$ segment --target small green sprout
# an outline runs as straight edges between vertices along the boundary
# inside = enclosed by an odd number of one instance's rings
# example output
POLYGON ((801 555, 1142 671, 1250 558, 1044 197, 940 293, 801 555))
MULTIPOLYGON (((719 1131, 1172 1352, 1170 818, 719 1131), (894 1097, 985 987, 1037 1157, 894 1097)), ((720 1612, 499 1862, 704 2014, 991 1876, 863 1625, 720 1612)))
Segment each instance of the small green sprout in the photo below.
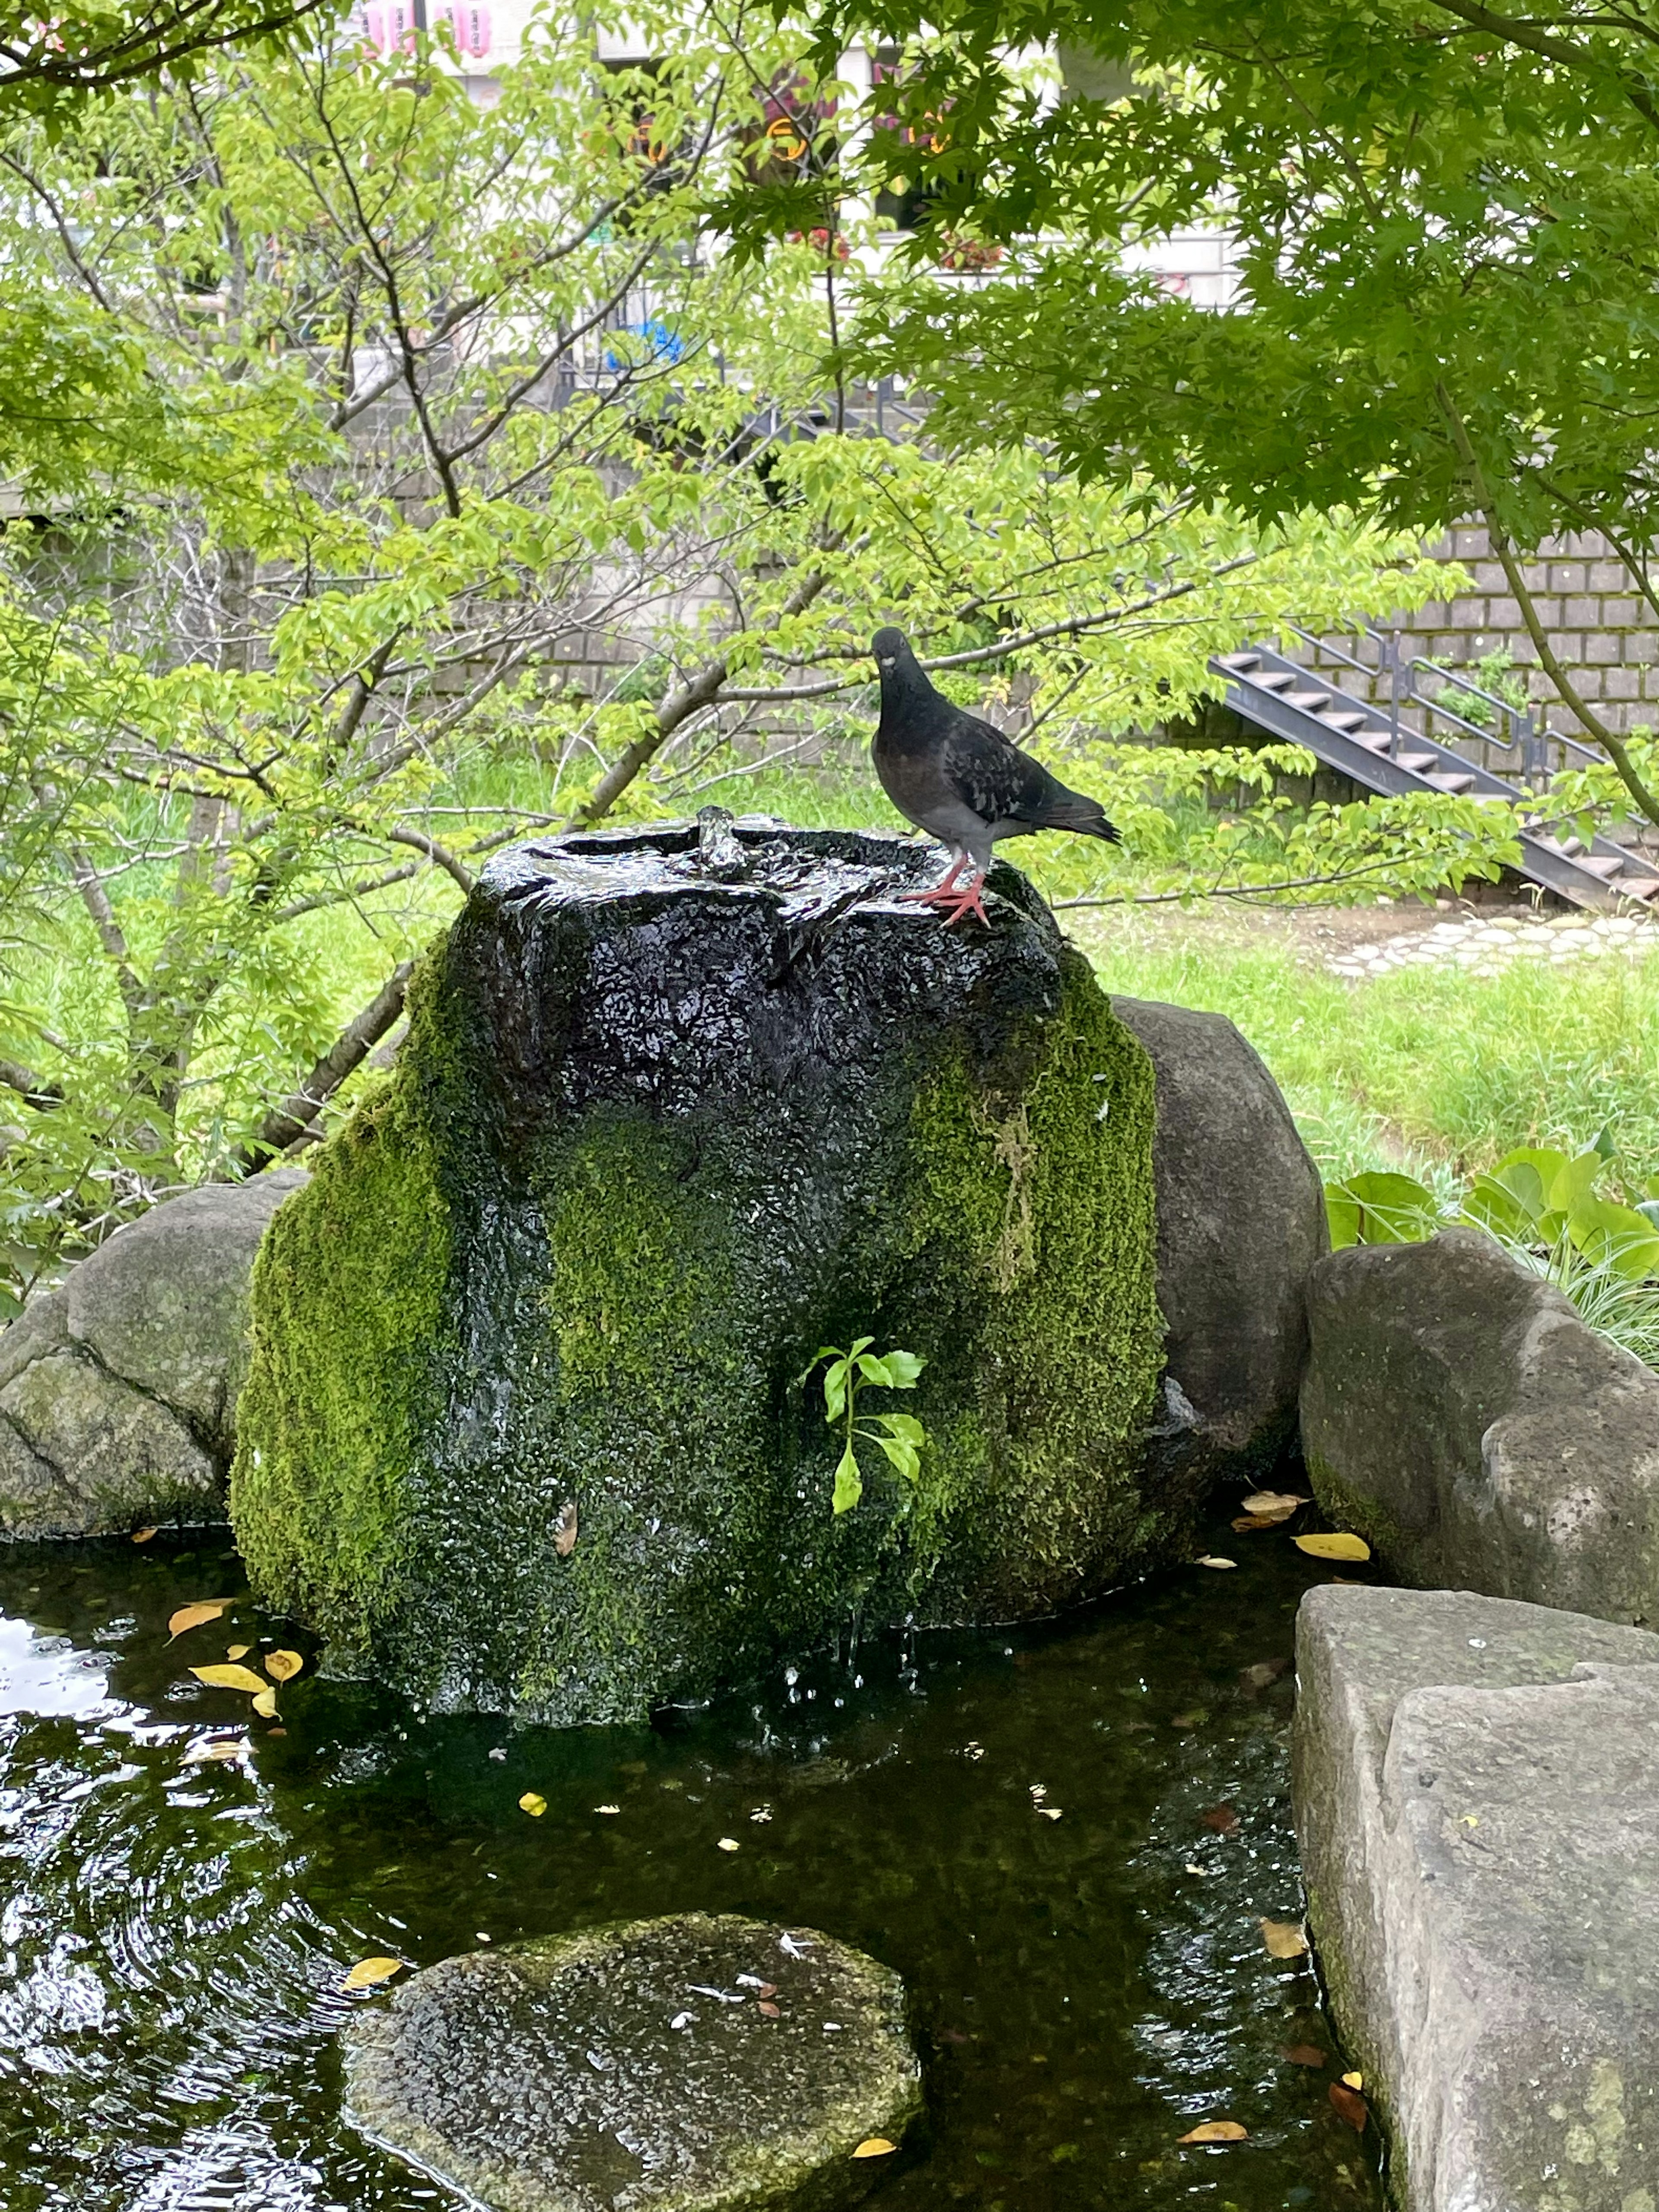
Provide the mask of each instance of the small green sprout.
POLYGON ((885 1413, 858 1418, 859 1392, 871 1384, 897 1389, 913 1389, 926 1362, 923 1357, 902 1349, 876 1356, 868 1350, 875 1339, 864 1335, 846 1349, 822 1346, 811 1364, 828 1358, 831 1363, 823 1379, 827 1424, 834 1427, 844 1424, 845 1445, 836 1469, 832 1504, 836 1516, 858 1505, 864 1486, 854 1448, 859 1441, 875 1444, 902 1478, 915 1484, 920 1471, 919 1454, 927 1441, 922 1424, 909 1414, 885 1413))

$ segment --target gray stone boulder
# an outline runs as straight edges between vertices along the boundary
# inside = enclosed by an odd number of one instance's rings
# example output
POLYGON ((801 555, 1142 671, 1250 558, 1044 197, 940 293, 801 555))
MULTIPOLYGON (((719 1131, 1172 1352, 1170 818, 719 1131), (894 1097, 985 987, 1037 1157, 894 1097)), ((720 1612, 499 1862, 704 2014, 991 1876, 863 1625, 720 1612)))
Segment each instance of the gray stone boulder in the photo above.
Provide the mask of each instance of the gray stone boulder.
POLYGON ((1421 1592, 1331 1584, 1310 1590, 1299 1612, 1292 1783, 1312 1930, 1339 2027, 1390 2137, 1389 2191, 1397 2212, 1653 2212, 1659 2203, 1659 1638, 1577 1614, 1453 1591, 1421 1592))
POLYGON ((1638 1624, 1659 1626, 1659 1375, 1585 1326, 1569 1301, 1475 1230, 1451 1230, 1423 1244, 1354 1247, 1330 1255, 1313 1271, 1307 1291, 1312 1347, 1302 1396, 1302 1439, 1312 1485, 1328 1515, 1367 1538, 1392 1571, 1423 1586, 1451 1584, 1638 1624))
POLYGON ((1167 1326, 1162 1415, 1149 1442, 1148 1486, 1165 1498, 1183 1489, 1195 1499, 1221 1477, 1252 1480, 1269 1472, 1293 1431, 1308 1342, 1304 1301, 1307 1277, 1329 1246, 1321 1179, 1271 1073, 1234 1024, 1221 1015, 1115 996, 1112 1009, 1146 1049, 1157 1077, 1153 1168, 1157 1218, 1158 1298, 1167 1326))
POLYGON ((27 1539, 121 1532, 144 1522, 221 1521, 224 1480, 234 1449, 234 1412, 247 1359, 248 1279, 264 1228, 284 1198, 307 1179, 301 1170, 281 1170, 241 1184, 210 1185, 161 1205, 112 1237, 0 1335, 0 1538, 27 1539))
POLYGON ((369 2002, 344 2030, 346 2118, 363 2136, 494 2212, 830 2212, 861 2197, 886 2160, 872 2139, 896 2147, 921 2106, 920 2068, 905 2029, 899 1978, 866 1956, 813 1931, 789 1931, 736 1917, 690 1915, 591 1929, 451 1959, 415 1974, 385 2002, 369 2002))

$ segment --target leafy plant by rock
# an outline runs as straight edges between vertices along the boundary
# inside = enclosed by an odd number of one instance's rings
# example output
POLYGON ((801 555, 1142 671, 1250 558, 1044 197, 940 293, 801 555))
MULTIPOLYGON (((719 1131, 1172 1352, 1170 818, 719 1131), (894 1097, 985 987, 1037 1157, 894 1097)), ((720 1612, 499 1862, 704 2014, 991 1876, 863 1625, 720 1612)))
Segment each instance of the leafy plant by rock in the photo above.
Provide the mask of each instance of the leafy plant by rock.
POLYGON ((1480 1228, 1570 1297, 1587 1322, 1653 1366, 1659 1364, 1659 1198, 1649 1197, 1632 1207, 1607 1198, 1595 1188, 1613 1154, 1603 1139, 1574 1155, 1553 1147, 1519 1146, 1471 1181, 1458 1211, 1449 1212, 1434 1191, 1414 1177, 1391 1171, 1367 1171, 1325 1186, 1332 1246, 1419 1243, 1454 1222, 1480 1228))
POLYGON ((279 1213, 254 1272, 254 1342, 232 1486, 232 1517, 257 1588, 329 1638, 337 1664, 370 1669, 442 1704, 511 1707, 562 1722, 619 1718, 751 1672, 781 1644, 823 1637, 848 1616, 955 1622, 1042 1613, 1108 1587, 1182 1540, 1188 1505, 1143 1492, 1139 1471, 1164 1352, 1152 1211, 1152 1064, 1018 875, 999 872, 993 930, 955 933, 891 899, 931 866, 927 850, 896 839, 751 828, 701 844, 694 830, 580 837, 501 855, 412 988, 410 1033, 394 1075, 321 1153, 310 1186, 279 1213), (844 1435, 826 1425, 816 1353, 855 1339, 914 1348, 916 1422, 929 1440, 911 1480, 869 1488, 857 1513, 831 1510, 844 1435))

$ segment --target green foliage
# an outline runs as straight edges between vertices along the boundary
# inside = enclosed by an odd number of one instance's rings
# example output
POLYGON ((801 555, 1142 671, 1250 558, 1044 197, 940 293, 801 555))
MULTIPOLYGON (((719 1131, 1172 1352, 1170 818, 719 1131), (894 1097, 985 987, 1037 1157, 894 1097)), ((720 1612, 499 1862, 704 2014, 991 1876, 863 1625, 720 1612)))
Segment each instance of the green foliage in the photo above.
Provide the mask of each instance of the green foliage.
POLYGON ((877 96, 903 123, 937 118, 907 144, 878 131, 861 164, 864 175, 902 168, 929 192, 928 238, 963 228, 1007 245, 1016 281, 966 291, 897 275, 884 296, 898 317, 883 351, 941 395, 951 422, 1049 437, 1085 469, 1116 468, 1127 454, 1162 481, 1186 480, 1258 517, 1376 496, 1396 523, 1435 526, 1470 504, 1473 484, 1448 409, 1462 416, 1493 506, 1520 543, 1593 521, 1650 545, 1659 526, 1646 426, 1659 406, 1659 298, 1652 283, 1659 215, 1659 107, 1650 91, 1650 26, 1606 14, 1551 23, 1453 4, 1426 19, 1415 0, 1374 0, 1363 14, 1327 0, 1054 0, 1011 9, 1000 0, 857 1, 817 11, 826 50, 863 28, 912 42, 908 81, 877 96), (1237 313, 1206 314, 1121 268, 1114 252, 1210 220, 1234 233, 1242 294, 1237 313), (1053 40, 1133 63, 1134 83, 1121 100, 1055 101, 1029 52, 1053 40))
POLYGON ((1471 1174, 1492 1167, 1517 1140, 1579 1152, 1584 1133, 1606 1129, 1615 1146, 1626 1199, 1634 1203, 1659 1173, 1659 1066, 1650 1041, 1659 1031, 1659 952, 1563 963, 1516 957, 1486 975, 1450 961, 1395 969, 1358 981, 1328 972, 1321 937, 1293 932, 1286 917, 1249 924, 1230 915, 1165 918, 1121 908, 1102 918, 1084 912, 1072 924, 1107 989, 1212 1009, 1236 1021, 1283 1088, 1305 1140, 1328 1177, 1401 1167, 1447 1194, 1471 1174))
POLYGON ((1585 1320, 1651 1364, 1659 1353, 1659 1204, 1650 1199, 1634 1208, 1610 1200, 1594 1188, 1613 1154, 1605 1137, 1574 1155, 1554 1147, 1520 1146, 1470 1180, 1458 1212, 1449 1215, 1438 1194, 1403 1173, 1372 1171, 1326 1184, 1326 1200, 1334 1249, 1357 1244, 1423 1242, 1452 1220, 1481 1229, 1559 1287, 1577 1305, 1585 1320))
POLYGON ((875 1444, 901 1478, 914 1485, 920 1473, 920 1452, 928 1441, 921 1424, 912 1416, 895 1413, 867 1415, 861 1425, 857 1416, 860 1393, 869 1385, 900 1389, 914 1389, 927 1359, 908 1351, 896 1349, 878 1356, 868 1351, 874 1336, 857 1338, 849 1348, 821 1347, 811 1364, 830 1360, 823 1378, 827 1425, 843 1426, 844 1447, 836 1471, 832 1510, 838 1516, 858 1505, 865 1486, 854 1449, 859 1440, 875 1444))
MULTIPOLYGON (((1419 603, 1438 573, 1399 536, 1310 514, 1265 529, 1141 479, 1122 492, 1057 477, 1036 452, 988 445, 962 457, 825 427, 823 353, 832 316, 822 257, 790 246, 761 267, 707 251, 708 198, 742 177, 769 82, 800 61, 798 40, 649 9, 629 18, 665 57, 650 73, 595 66, 592 12, 547 21, 483 109, 431 47, 376 64, 352 35, 264 51, 15 126, 0 191, 0 464, 40 525, 9 531, 0 549, 0 1079, 54 1104, 21 1106, 0 1164, 5 1269, 20 1287, 162 1191, 267 1157, 267 1117, 455 902, 484 854, 513 834, 569 820, 676 812, 782 719, 800 744, 869 723, 867 636, 897 610, 926 653, 980 653, 943 679, 975 704, 1030 706, 1037 745, 1064 758, 1192 704, 1210 659, 1275 623, 1419 603), (645 656, 586 690, 565 681, 573 641, 601 633, 645 656), (646 308, 678 342, 672 360, 642 330, 646 308)), ((1259 854, 1225 857, 1231 872, 1305 859, 1264 822, 1259 854)), ((1456 859, 1484 843, 1464 823, 1422 817, 1456 859)), ((1158 882, 1185 883, 1185 862, 1166 850, 1158 882)))

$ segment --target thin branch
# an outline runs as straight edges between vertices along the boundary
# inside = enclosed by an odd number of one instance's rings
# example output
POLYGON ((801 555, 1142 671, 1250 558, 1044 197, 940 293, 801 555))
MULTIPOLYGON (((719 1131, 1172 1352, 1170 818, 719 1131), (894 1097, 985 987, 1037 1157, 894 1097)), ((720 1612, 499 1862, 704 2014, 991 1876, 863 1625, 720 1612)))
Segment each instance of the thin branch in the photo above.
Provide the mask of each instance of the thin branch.
POLYGON ((232 1164, 241 1176, 258 1174, 312 1126, 325 1105, 402 1015, 412 962, 401 963, 373 1000, 355 1017, 295 1092, 266 1115, 252 1139, 235 1154, 232 1164))
MULTIPOLYGON (((604 817, 682 723, 721 696, 729 674, 729 659, 721 655, 666 696, 657 708, 657 727, 629 745, 605 773, 589 799, 571 817, 570 828, 590 827, 604 817)), ((784 604, 780 620, 802 613, 829 584, 828 573, 815 569, 805 576, 784 604)), ((817 549, 822 552, 837 551, 845 541, 844 531, 829 532, 817 549)))
POLYGON ((409 828, 398 826, 388 829, 380 833, 389 840, 414 848, 451 876, 465 896, 471 896, 475 878, 460 860, 442 846, 422 834, 409 828))
POLYGON ((1583 700, 1556 655, 1490 491, 1483 469, 1462 415, 1443 381, 1437 380, 1436 394, 1486 526, 1493 551, 1499 561, 1542 667, 1582 726, 1605 750, 1640 811, 1649 820, 1659 826, 1659 799, 1643 781, 1623 741, 1583 700))
MULTIPOLYGON (((1255 562, 1261 556, 1254 550, 1220 565, 1206 577, 1190 579, 1138 602, 1094 615, 1074 617, 1005 637, 986 646, 919 661, 924 671, 951 669, 983 663, 1056 637, 1076 635, 1124 621, 1188 595, 1231 573, 1255 562)), ((721 695, 726 701, 764 703, 779 703, 830 696, 866 684, 871 679, 861 676, 785 690, 731 689, 721 695)))

